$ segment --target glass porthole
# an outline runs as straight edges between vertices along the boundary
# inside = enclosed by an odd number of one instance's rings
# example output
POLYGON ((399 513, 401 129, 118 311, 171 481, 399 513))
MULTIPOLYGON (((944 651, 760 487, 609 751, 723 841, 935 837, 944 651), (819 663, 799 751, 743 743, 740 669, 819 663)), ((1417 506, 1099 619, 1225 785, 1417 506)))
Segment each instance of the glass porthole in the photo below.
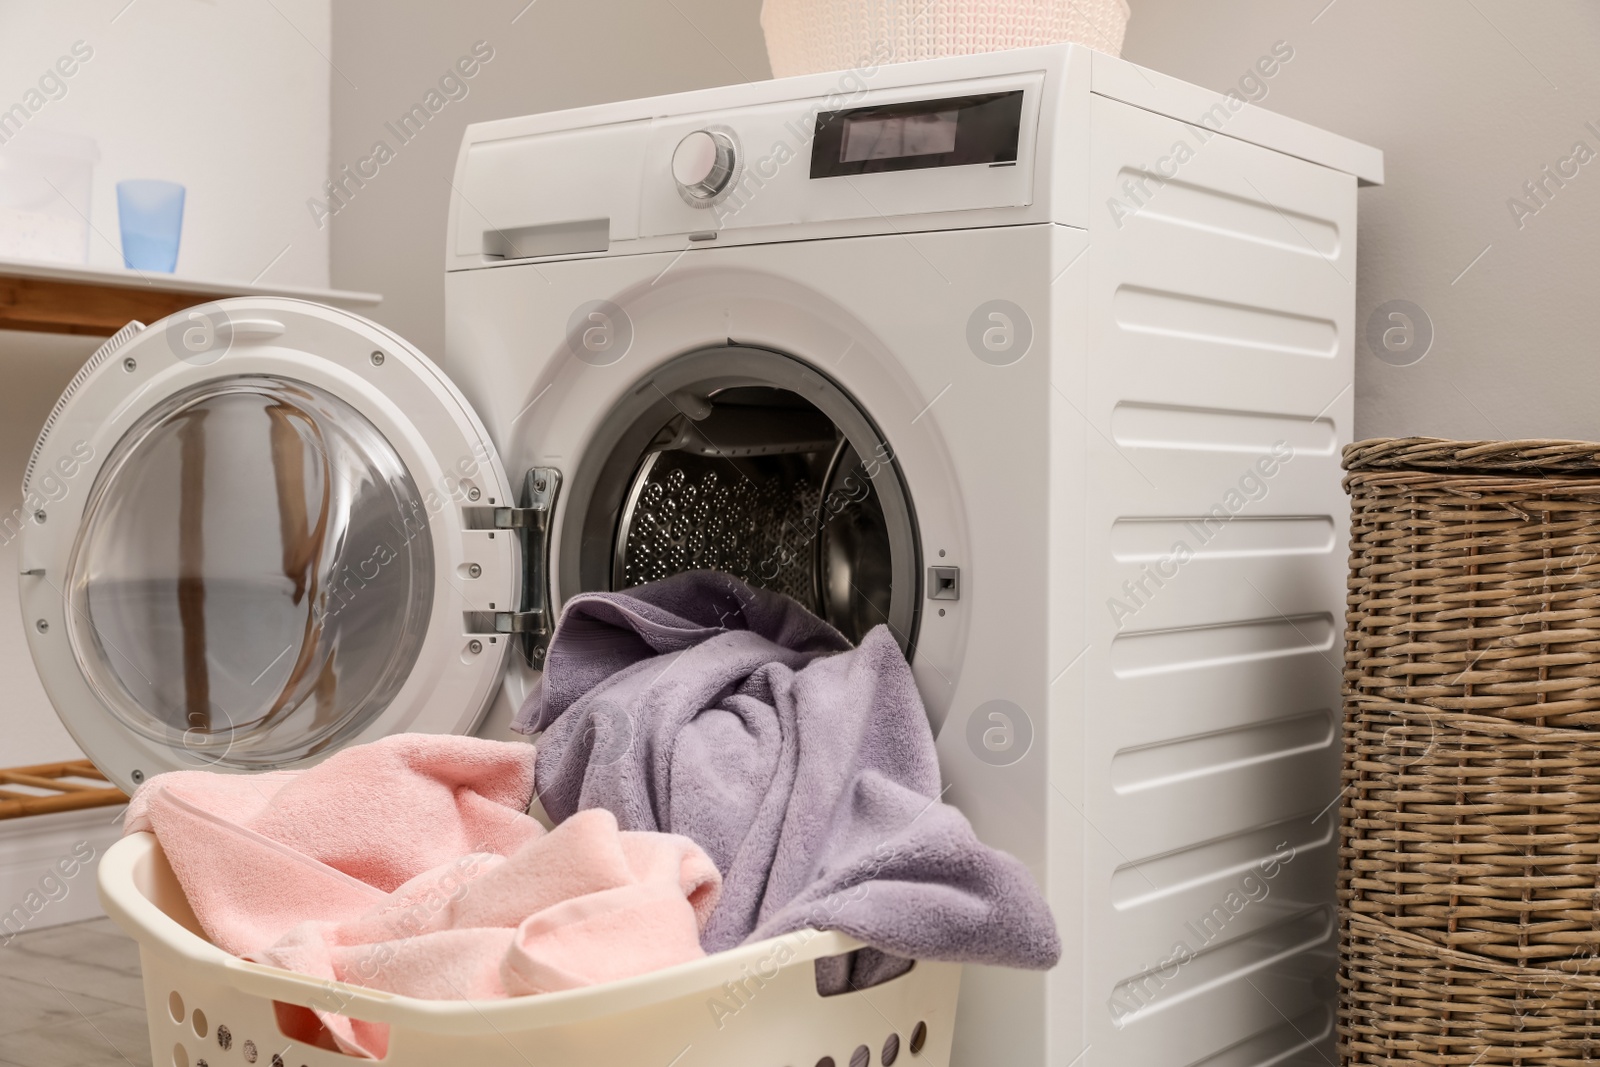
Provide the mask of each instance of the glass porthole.
POLYGON ((72 651, 90 686, 116 718, 138 733, 207 763, 261 770, 316 755, 357 733, 383 711, 400 691, 423 644, 433 603, 434 547, 420 492, 391 443, 353 407, 324 390, 283 377, 239 376, 207 382, 166 399, 131 428, 113 450, 91 492, 70 558, 66 590, 72 651))

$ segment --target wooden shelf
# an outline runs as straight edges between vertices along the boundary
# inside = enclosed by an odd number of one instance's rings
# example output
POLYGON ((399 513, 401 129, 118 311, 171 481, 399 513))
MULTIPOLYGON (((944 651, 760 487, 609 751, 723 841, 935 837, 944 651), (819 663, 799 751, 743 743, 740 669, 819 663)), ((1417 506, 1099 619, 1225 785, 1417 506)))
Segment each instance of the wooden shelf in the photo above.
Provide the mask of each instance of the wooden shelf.
POLYGON ((0 769, 0 820, 16 817, 123 804, 129 799, 121 790, 109 784, 102 774, 88 759, 23 767, 0 769), (5 786, 22 786, 45 792, 26 792, 5 786))
POLYGON ((187 307, 227 297, 250 295, 283 296, 349 307, 374 306, 381 302, 381 295, 371 293, 225 282, 121 269, 0 259, 0 329, 109 337, 134 318, 148 324, 187 307))

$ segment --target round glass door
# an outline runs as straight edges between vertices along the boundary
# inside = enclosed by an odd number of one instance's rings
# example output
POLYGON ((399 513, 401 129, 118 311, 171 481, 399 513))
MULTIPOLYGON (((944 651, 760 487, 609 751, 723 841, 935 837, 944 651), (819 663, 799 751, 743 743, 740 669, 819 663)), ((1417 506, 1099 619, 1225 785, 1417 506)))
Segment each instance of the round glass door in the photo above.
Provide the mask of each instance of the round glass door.
POLYGON ((165 399, 126 433, 109 456, 91 492, 70 558, 66 582, 71 648, 82 674, 107 709, 130 730, 206 762, 262 770, 314 756, 360 732, 395 699, 419 654, 433 606, 434 549, 423 499, 400 457, 381 433, 349 404, 318 388, 285 377, 235 376, 206 382, 165 399))

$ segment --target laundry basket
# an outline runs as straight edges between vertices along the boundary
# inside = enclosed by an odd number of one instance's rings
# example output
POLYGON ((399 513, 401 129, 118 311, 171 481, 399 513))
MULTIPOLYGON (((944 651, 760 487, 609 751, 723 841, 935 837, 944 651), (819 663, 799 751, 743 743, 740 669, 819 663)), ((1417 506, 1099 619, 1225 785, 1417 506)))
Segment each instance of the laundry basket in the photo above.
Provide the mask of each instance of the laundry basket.
POLYGON ((476 1002, 423 1000, 306 976, 238 959, 206 941, 172 871, 152 834, 133 834, 116 843, 101 859, 100 894, 108 915, 139 941, 153 1060, 157 1067, 221 1067, 232 1064, 266 1067, 350 1067, 362 1060, 286 1038, 278 1026, 273 1002, 314 1008, 389 1025, 386 1067, 555 1067, 560 1064, 588 1067, 811 1067, 816 1064, 945 1067, 948 1063, 961 966, 920 961, 906 974, 868 990, 823 997, 817 993, 813 961, 861 947, 855 940, 833 932, 800 931, 624 981, 537 996, 476 1002))
POLYGON ((1344 455, 1352 519, 1346 654, 1345 747, 1340 886, 1341 918, 1339 1033, 1343 1063, 1566 1067, 1600 1062, 1600 444, 1562 441, 1471 442, 1413 438, 1366 441, 1349 446, 1344 455))
POLYGON ((1078 43, 1112 55, 1119 55, 1130 13, 1127 0, 763 0, 761 21, 774 77, 873 68, 881 64, 1060 43, 1078 43))

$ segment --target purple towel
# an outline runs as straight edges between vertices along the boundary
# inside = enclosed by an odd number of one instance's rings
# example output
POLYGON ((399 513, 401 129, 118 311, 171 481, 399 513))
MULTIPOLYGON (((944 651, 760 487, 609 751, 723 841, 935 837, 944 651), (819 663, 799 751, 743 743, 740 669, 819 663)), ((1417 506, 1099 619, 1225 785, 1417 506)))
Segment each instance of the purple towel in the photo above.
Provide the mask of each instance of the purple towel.
POLYGON ((886 627, 875 627, 854 650, 843 636, 792 600, 715 572, 697 570, 623 592, 582 594, 567 603, 549 648, 543 682, 520 711, 514 728, 540 733, 535 779, 544 808, 558 823, 580 810, 602 806, 614 813, 622 829, 681 833, 703 846, 724 876, 723 895, 701 938, 708 953, 808 927, 838 930, 876 947, 822 980, 837 991, 890 978, 918 958, 1044 969, 1058 962, 1061 946, 1049 909, 1022 863, 979 842, 961 812, 942 803, 933 737, 908 665, 886 627))

